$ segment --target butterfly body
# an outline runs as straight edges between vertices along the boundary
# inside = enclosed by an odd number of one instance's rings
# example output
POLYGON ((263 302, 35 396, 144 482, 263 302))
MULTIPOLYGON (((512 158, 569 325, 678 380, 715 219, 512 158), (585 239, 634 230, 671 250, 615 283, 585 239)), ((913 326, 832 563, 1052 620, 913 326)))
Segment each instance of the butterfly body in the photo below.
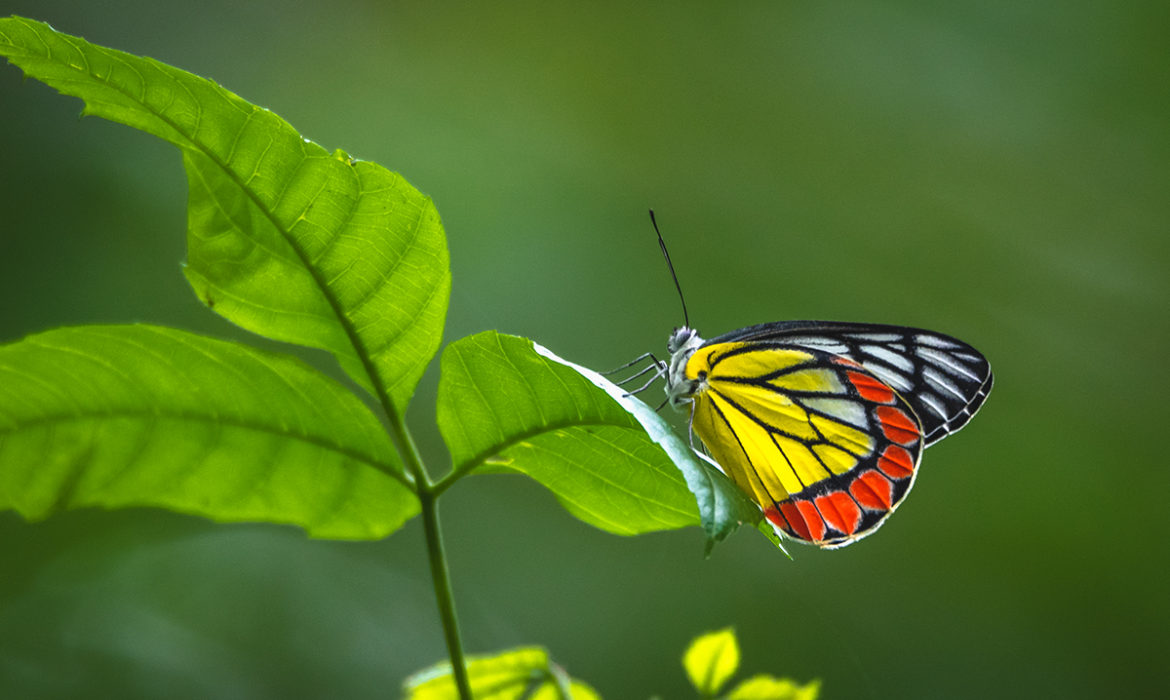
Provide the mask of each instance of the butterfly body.
POLYGON ((792 321, 747 327, 706 341, 688 326, 675 331, 668 341, 670 361, 666 369, 666 393, 675 408, 691 408, 691 426, 722 471, 758 505, 778 533, 825 548, 842 547, 875 531, 908 494, 916 478, 923 449, 962 427, 983 403, 993 383, 987 359, 964 342, 934 332, 897 326, 813 321, 792 321))

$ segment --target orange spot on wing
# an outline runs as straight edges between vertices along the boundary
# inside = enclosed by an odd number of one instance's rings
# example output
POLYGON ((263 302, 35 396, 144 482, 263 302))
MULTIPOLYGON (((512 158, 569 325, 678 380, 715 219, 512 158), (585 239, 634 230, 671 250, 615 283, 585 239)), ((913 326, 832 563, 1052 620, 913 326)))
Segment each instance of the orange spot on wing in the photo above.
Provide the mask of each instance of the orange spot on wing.
POLYGON ((895 445, 888 445, 878 460, 878 469, 887 476, 894 479, 901 479, 911 476, 914 471, 914 461, 912 456, 905 448, 895 445))
POLYGON ((868 470, 859 475, 850 485, 849 491, 859 504, 869 510, 880 511, 889 511, 892 505, 892 484, 876 470, 868 470))
POLYGON ((823 540, 826 533, 827 527, 825 522, 812 502, 802 500, 796 502, 797 507, 804 518, 806 524, 812 540, 816 542, 823 540))
POLYGON ((782 514, 789 524, 790 528, 786 529, 797 537, 806 540, 811 540, 808 526, 794 502, 790 501, 784 501, 779 507, 782 514))
POLYGON ((854 534, 860 522, 862 514, 860 509, 849 495, 841 491, 835 491, 817 498, 815 502, 818 509, 826 522, 837 530, 847 535, 854 534))
POLYGON ((876 410, 877 416, 886 437, 891 441, 905 445, 914 444, 920 437, 920 429, 916 422, 901 409, 895 406, 879 406, 876 410))
POLYGON ((894 391, 884 383, 870 375, 854 371, 847 371, 846 375, 862 397, 871 402, 881 404, 890 404, 894 402, 894 391))
POLYGON ((785 534, 796 536, 792 532, 792 528, 789 524, 789 521, 784 520, 784 516, 776 509, 776 506, 770 506, 764 509, 764 516, 776 529, 783 530, 785 534))

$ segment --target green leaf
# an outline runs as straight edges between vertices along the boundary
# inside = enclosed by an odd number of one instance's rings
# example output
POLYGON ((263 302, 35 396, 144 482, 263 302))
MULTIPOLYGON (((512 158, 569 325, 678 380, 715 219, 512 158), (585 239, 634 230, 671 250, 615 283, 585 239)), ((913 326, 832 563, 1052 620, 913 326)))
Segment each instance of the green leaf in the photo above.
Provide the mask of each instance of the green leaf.
MULTIPOLYGON (((600 696, 588 685, 570 678, 557 666, 551 663, 545 650, 538 647, 522 647, 491 655, 471 656, 467 658, 467 670, 474 697, 478 700, 600 700, 600 696)), ((458 694, 449 662, 442 662, 410 676, 403 684, 409 700, 458 700, 458 694)))
POLYGON ((380 422, 352 392, 295 359, 176 330, 151 326, 97 326, 52 330, 0 347, 0 509, 13 508, 29 519, 40 519, 61 510, 88 507, 156 506, 221 521, 255 521, 298 525, 317 538, 378 539, 394 531, 418 511, 418 504, 380 422))
POLYGON ((32 77, 85 102, 83 114, 99 116, 151 133, 180 147, 189 180, 188 279, 202 301, 229 320, 249 330, 274 339, 324 349, 334 354, 351 377, 368 389, 387 391, 394 409, 402 412, 427 364, 439 347, 450 287, 446 240, 433 203, 398 175, 372 162, 356 161, 308 141, 276 114, 247 102, 213 82, 156 61, 98 46, 56 31, 42 23, 16 17, 0 19, 0 53, 32 77))
POLYGON ((443 350, 438 398, 438 424, 451 453, 457 476, 479 466, 480 471, 524 473, 547 487, 573 515, 594 526, 615 534, 633 534, 698 524, 695 503, 678 469, 632 415, 593 383, 526 339, 488 331, 456 341, 443 350))
POLYGON ((706 551, 708 555, 715 544, 723 540, 743 523, 752 523, 783 551, 783 546, 763 517, 761 510, 723 474, 717 463, 704 454, 696 451, 678 437, 670 425, 645 403, 597 372, 562 359, 537 344, 534 348, 543 356, 572 368, 616 401, 639 422, 650 438, 663 449, 683 475, 688 488, 696 500, 702 525, 707 537, 706 551))
POLYGON ((816 700, 819 694, 820 681, 813 681, 802 686, 789 679, 778 679, 764 674, 747 679, 738 685, 726 696, 726 700, 816 700))
POLYGON ((645 403, 597 372, 562 359, 540 345, 535 345, 535 350, 543 356, 573 369, 606 394, 637 420, 651 440, 661 447, 680 471, 697 504, 702 525, 707 536, 707 554, 716 543, 733 532, 744 522, 757 523, 764 520, 758 507, 723 474, 716 463, 705 455, 697 452, 677 436, 670 424, 645 403))
POLYGON ((557 687, 550 684, 544 684, 539 687, 529 696, 528 700, 601 700, 601 695, 593 688, 580 680, 572 679, 569 683, 567 694, 561 687, 557 687))
POLYGON ((730 627, 719 631, 705 634, 693 640, 683 656, 683 665, 692 684, 702 697, 714 697, 737 670, 740 658, 739 648, 734 632, 730 627))

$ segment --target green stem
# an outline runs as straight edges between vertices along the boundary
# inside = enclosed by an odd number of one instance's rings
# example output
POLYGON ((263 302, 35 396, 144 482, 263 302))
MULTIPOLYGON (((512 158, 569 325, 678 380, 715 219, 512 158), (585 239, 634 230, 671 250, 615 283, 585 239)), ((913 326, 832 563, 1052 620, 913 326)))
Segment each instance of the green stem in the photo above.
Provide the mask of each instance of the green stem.
POLYGON ((439 495, 429 477, 413 439, 400 414, 392 410, 392 405, 385 397, 385 392, 381 392, 384 406, 390 419, 391 430, 400 454, 404 460, 407 471, 414 477, 416 493, 419 498, 434 591, 447 646, 448 656, 461 700, 473 700, 471 688, 466 666, 442 536, 437 501, 439 495))
POLYGON ((460 635, 440 527, 437 498, 428 492, 422 492, 420 496, 422 515, 426 537, 433 584, 455 681, 462 700, 473 700, 460 635))

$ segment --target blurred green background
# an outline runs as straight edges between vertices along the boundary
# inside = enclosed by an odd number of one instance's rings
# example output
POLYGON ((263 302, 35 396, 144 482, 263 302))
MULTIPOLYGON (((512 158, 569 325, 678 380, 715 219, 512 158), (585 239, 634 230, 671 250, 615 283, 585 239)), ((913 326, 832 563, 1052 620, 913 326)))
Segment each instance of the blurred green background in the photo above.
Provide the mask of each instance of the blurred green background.
MULTIPOLYGON (((200 73, 281 114, 311 140, 396 169, 436 201, 449 235, 454 282, 446 339, 492 328, 531 337, 569 359, 604 370, 663 344, 682 316, 645 213, 655 206, 697 326, 708 337, 754 322, 811 317, 917 325, 957 335, 987 353, 998 376, 994 394, 968 430, 928 451, 915 493, 879 535, 836 553, 797 548, 790 562, 754 533, 742 531, 704 560, 699 529, 630 538, 608 536, 571 519, 542 488, 519 478, 468 478, 442 500, 449 552, 467 648, 478 652, 537 642, 608 698, 690 697, 678 658, 690 637, 734 624, 744 647, 743 670, 824 679, 824 698, 1147 697, 1164 694, 1170 617, 1165 434, 1170 298, 1170 7, 1165 2, 811 3, 625 3, 233 2, 2 0, 0 10, 46 20, 61 30, 200 73)), ((70 513, 35 525, 0 513, 0 697, 238 698, 395 697, 402 677, 444 655, 417 521, 383 543, 314 542, 289 527, 215 525, 192 518, 148 510, 70 513)), ((173 325, 223 337, 246 336, 198 305, 178 270, 184 257, 185 183, 177 150, 140 132, 78 115, 80 105, 4 66, 0 73, 0 341, 65 324, 138 321, 173 325)), ((433 373, 409 415, 433 472, 447 460, 433 428, 433 373)))

